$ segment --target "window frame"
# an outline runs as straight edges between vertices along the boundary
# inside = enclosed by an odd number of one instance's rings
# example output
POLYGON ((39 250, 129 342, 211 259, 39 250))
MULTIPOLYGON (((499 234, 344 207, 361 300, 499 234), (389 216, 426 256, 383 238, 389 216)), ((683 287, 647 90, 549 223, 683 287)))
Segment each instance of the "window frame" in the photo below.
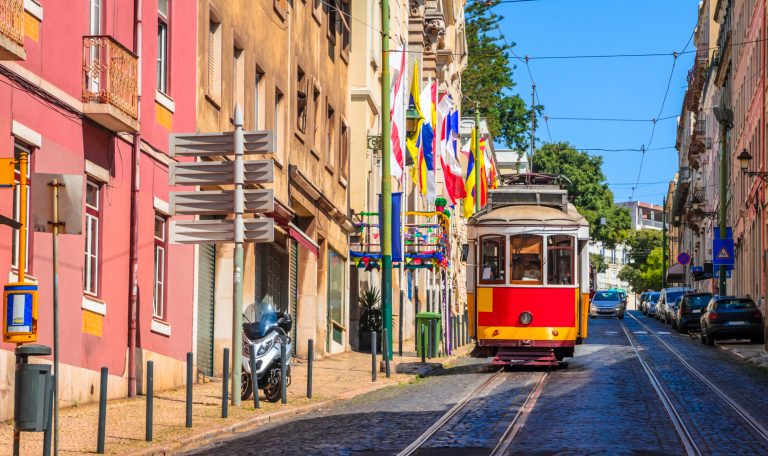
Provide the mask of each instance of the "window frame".
POLYGON ((533 286, 547 286, 546 267, 546 250, 547 238, 546 234, 532 233, 516 233, 508 236, 508 268, 509 272, 508 276, 510 285, 533 286), (539 258, 539 262, 540 280, 519 280, 513 279, 514 275, 514 267, 513 260, 515 254, 511 251, 512 247, 512 238, 519 237, 522 236, 529 236, 539 238, 539 250, 538 254, 539 258))
POLYGON ((235 41, 232 48, 233 52, 232 59, 232 113, 237 104, 240 104, 241 110, 245 110, 245 89, 244 85, 245 81, 244 75, 245 71, 245 62, 246 58, 245 53, 245 49, 235 41))
MULTIPOLYGON (((31 234, 35 231, 29 230, 31 219, 31 186, 32 162, 33 152, 37 149, 16 138, 14 138, 13 146, 14 148, 14 157, 17 157, 17 149, 21 149, 27 152, 28 161, 27 166, 26 215, 27 236, 25 242, 25 274, 31 274, 32 269, 30 259, 34 257, 31 253, 31 234)), ((18 160, 14 167, 14 185, 12 193, 12 216, 14 221, 20 221, 20 195, 19 188, 21 175, 18 160)), ((12 229, 11 248, 11 267, 12 271, 19 272, 19 240, 20 234, 18 229, 12 229)))
POLYGON ((83 290, 86 295, 97 297, 101 296, 101 286, 102 281, 101 274, 102 270, 100 262, 102 250, 102 242, 103 196, 102 191, 103 183, 89 176, 86 179, 86 191, 84 197, 84 215, 85 219, 84 230, 85 243, 84 247, 83 290), (88 203, 87 191, 89 186, 96 188, 96 207, 88 203), (94 222, 96 230, 95 243, 91 240, 92 232, 92 227, 91 222, 94 222), (90 251, 90 246, 94 246, 95 252, 90 251), (91 279, 95 280, 95 284, 89 284, 91 279), (92 273, 92 267, 95 268, 95 273, 92 273))
POLYGON ((153 228, 153 241, 154 277, 153 290, 153 319, 163 321, 167 321, 167 286, 168 242, 169 217, 165 214, 155 210, 153 228), (162 238, 158 238, 156 226, 159 220, 163 222, 162 231, 162 238), (158 252, 162 252, 162 262, 158 263, 158 252), (158 274, 158 264, 163 264, 161 274, 158 274), (160 293, 158 293, 158 283, 161 288, 160 293), (161 276, 159 281, 158 276, 161 276))
POLYGON ((326 102, 326 114, 325 119, 326 123, 325 127, 326 127, 324 143, 324 149, 326 164, 326 168, 332 175, 335 171, 336 159, 336 137, 335 132, 336 116, 336 112, 330 102, 326 102))
POLYGON ((160 11, 158 1, 158 48, 156 78, 156 89, 160 92, 166 95, 170 94, 170 47, 171 20, 170 20, 172 0, 167 0, 168 11, 164 13, 160 11), (163 39, 163 47, 161 48, 161 36, 163 39), (161 50, 163 51, 161 62, 161 50), (164 33, 161 33, 164 27, 164 33))
POLYGON ((284 117, 285 103, 285 97, 282 91, 276 87, 274 94, 273 119, 274 144, 275 156, 278 162, 282 163, 284 150, 285 134, 285 122, 282 122, 282 117, 284 117))
MULTIPOLYGON (((577 261, 577 251, 576 246, 578 241, 575 235, 569 234, 549 234, 545 236, 546 250, 546 259, 543 266, 545 273, 543 276, 545 279, 544 285, 548 287, 564 287, 569 288, 578 286, 577 261), (566 284, 550 283, 549 270, 550 252, 558 250, 567 250, 566 248, 560 249, 556 249, 550 248, 549 239, 557 237, 558 236, 562 236, 570 238, 571 244, 570 248, 571 254, 570 269, 571 277, 571 284, 566 284)), ((556 267, 557 265, 552 266, 556 267)))
POLYGON ((222 36, 222 31, 223 25, 221 21, 215 14, 213 10, 209 8, 209 26, 207 38, 206 52, 207 58, 207 77, 206 97, 219 109, 221 105, 222 77, 222 47, 223 43, 222 36))
POLYGON ((266 87, 265 80, 265 72, 258 66, 256 65, 254 81, 254 110, 253 112, 254 116, 253 127, 257 130, 264 130, 265 106, 264 102, 266 95, 264 88, 266 87))
POLYGON ((507 251, 509 243, 508 236, 501 234, 487 234, 479 237, 478 243, 479 249, 478 262, 478 270, 477 279, 478 286, 483 285, 507 285, 508 275, 507 277, 507 272, 509 261, 507 257, 507 251), (499 280, 484 279, 483 277, 484 257, 483 252, 485 240, 493 238, 502 240, 499 252, 502 257, 500 263, 498 261, 500 270, 504 273, 503 279, 499 280))

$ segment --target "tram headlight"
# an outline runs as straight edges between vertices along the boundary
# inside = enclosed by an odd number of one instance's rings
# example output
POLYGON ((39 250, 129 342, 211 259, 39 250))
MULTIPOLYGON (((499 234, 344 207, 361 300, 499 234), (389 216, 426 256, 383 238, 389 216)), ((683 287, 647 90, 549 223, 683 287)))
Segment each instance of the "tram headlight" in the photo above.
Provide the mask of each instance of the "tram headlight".
POLYGON ((526 311, 521 313, 519 317, 519 321, 524 325, 529 325, 532 321, 532 314, 526 311))

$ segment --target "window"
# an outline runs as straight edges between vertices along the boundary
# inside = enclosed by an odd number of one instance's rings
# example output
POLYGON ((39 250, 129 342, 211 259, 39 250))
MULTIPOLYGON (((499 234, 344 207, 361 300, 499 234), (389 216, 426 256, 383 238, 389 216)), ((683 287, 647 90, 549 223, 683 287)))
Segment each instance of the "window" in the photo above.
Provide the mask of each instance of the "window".
POLYGON ((341 122, 340 145, 340 155, 339 168, 340 175, 343 179, 347 179, 348 175, 349 145, 350 141, 349 134, 349 129, 345 122, 341 122))
POLYGON ((574 239, 570 236, 558 235, 548 237, 547 260, 547 283, 551 285, 574 285, 574 239))
POLYGON ((510 263, 512 283, 533 284, 542 284, 543 279, 542 266, 542 250, 543 244, 541 236, 526 234, 510 236, 510 251, 511 261, 510 263))
POLYGON ((332 340, 339 344, 343 344, 343 334, 344 328, 343 324, 345 312, 344 304, 345 288, 345 280, 346 260, 333 250, 329 249, 328 252, 328 316, 332 340))
POLYGON ((505 259, 506 241, 504 236, 484 236, 481 240, 481 267, 480 284, 501 284, 505 283, 505 271, 506 263, 505 259))
MULTIPOLYGON (((314 113, 313 117, 314 127, 314 134, 313 143, 316 148, 319 148, 321 141, 321 117, 322 109, 321 102, 320 91, 317 87, 313 87, 313 101, 314 113)), ((319 159, 319 153, 318 156, 319 159)))
POLYGON ((160 319, 166 319, 165 296, 166 271, 167 259, 167 216, 156 212, 154 226, 154 286, 153 309, 153 317, 160 319))
POLYGON ((258 130, 264 129, 264 100, 265 96, 264 89, 264 73, 258 67, 256 71, 254 89, 254 128, 258 130))
POLYGON ((208 58, 207 64, 208 82, 207 93, 208 97, 216 103, 220 103, 221 87, 221 52, 222 36, 221 23, 211 18, 209 21, 209 27, 207 48, 208 58))
POLYGON ((348 61, 350 49, 351 49, 351 31, 349 22, 351 17, 351 4, 350 0, 341 0, 341 8, 342 14, 340 14, 341 34, 342 41, 341 46, 341 55, 345 61, 348 61))
POLYGON ((297 71, 297 86, 296 101, 297 123, 296 128, 302 133, 306 133, 307 113, 307 96, 306 79, 304 71, 299 67, 297 71))
POLYGON ((86 182, 85 203, 85 224, 84 228, 85 240, 84 277, 84 291, 89 294, 96 296, 100 294, 99 265, 101 232, 100 228, 101 212, 101 184, 89 177, 86 182))
MULTIPOLYGON (((13 218, 16 222, 21 221, 21 194, 19 186, 21 180, 20 167, 18 160, 21 153, 26 152, 29 158, 31 153, 31 149, 25 145, 17 142, 14 145, 14 156, 17 161, 15 166, 14 179, 13 198, 13 218)), ((19 264, 20 231, 13 228, 12 239, 12 267, 18 270, 19 264)), ((29 189, 30 181, 30 173, 31 165, 28 163, 26 176, 28 184, 26 191, 26 205, 25 223, 28 228, 30 225, 30 193, 29 189)), ((29 234, 33 231, 29 229, 25 244, 25 273, 30 271, 29 258, 29 234)))
POLYGON ((338 9, 337 0, 328 0, 323 2, 324 7, 327 19, 327 25, 328 55, 331 60, 335 60, 336 39, 338 15, 338 9))
POLYGON ((233 97, 232 101, 233 107, 232 112, 234 112, 234 107, 239 105, 242 110, 245 102, 244 97, 244 79, 243 75, 244 71, 244 50, 236 46, 233 49, 232 83, 232 93, 233 97))
POLYGON ((333 167, 335 164, 335 110, 328 104, 326 119, 326 139, 325 146, 327 166, 333 167))
POLYGON ((158 0, 158 7, 157 54, 156 89, 163 93, 168 94, 168 69, 169 61, 168 56, 169 4, 169 0, 158 0))
POLYGON ((282 157, 282 143, 283 135, 281 119, 283 115, 283 94, 277 89, 275 93, 274 118, 273 130, 274 132, 274 143, 275 151, 278 157, 282 157))

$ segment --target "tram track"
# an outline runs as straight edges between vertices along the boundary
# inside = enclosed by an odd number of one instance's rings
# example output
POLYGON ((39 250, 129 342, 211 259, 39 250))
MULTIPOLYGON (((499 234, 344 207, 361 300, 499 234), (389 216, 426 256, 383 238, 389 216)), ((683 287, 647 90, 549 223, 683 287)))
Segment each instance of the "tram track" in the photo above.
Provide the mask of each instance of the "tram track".
MULTIPOLYGON (((426 448, 427 443, 450 423, 452 419, 472 401, 486 391, 490 391, 510 377, 510 373, 501 369, 482 382, 444 414, 415 440, 398 454, 398 456, 407 456, 415 454, 421 449, 426 448)), ((494 455, 504 454, 527 419, 552 372, 547 370, 537 377, 526 382, 522 388, 525 392, 533 382, 533 388, 528 392, 522 405, 518 408, 517 412, 505 429, 503 434, 489 454, 494 455)))

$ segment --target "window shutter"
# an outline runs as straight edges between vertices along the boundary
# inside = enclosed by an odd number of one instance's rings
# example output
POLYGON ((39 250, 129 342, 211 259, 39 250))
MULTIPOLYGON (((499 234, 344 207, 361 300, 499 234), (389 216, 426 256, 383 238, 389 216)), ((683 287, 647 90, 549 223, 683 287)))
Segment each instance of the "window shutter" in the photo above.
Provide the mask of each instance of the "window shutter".
POLYGON ((238 81, 239 77, 238 72, 238 50, 239 49, 235 48, 233 54, 232 79, 233 103, 233 108, 238 102, 239 98, 238 81))
POLYGON ((209 94, 214 94, 213 85, 214 87, 215 81, 215 35, 217 24, 211 20, 209 23, 208 46, 208 86, 209 94))

